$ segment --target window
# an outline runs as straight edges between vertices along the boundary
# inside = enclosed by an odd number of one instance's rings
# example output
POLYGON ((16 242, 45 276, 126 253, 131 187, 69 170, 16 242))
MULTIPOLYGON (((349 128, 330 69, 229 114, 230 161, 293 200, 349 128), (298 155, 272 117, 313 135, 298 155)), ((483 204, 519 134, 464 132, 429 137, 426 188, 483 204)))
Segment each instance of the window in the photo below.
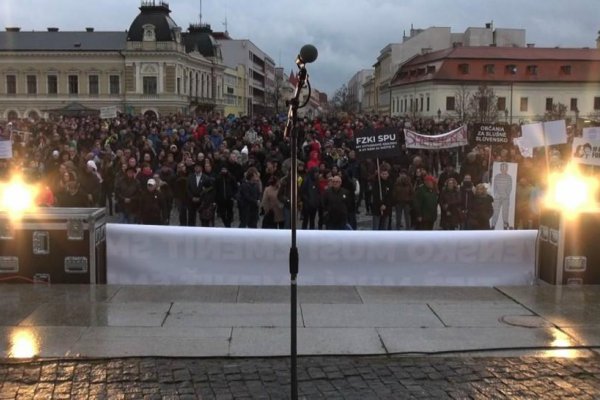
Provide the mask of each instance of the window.
POLYGON ((27 75, 27 94, 32 95, 37 94, 37 76, 35 75, 27 75))
POLYGON ((16 94, 16 75, 7 75, 6 78, 6 93, 9 94, 16 94))
POLYGON ((78 84, 78 76, 76 75, 69 75, 68 78, 68 93, 71 95, 75 95, 79 93, 78 84))
POLYGON ((570 111, 578 111, 578 104, 577 98, 571 98, 570 101, 570 111))
POLYGON ((55 75, 48 75, 47 78, 48 94, 57 94, 58 92, 58 77, 55 75))
POLYGON ((521 97, 520 100, 520 111, 524 112, 528 111, 528 98, 526 97, 521 97))
POLYGON ((177 94, 181 94, 181 79, 182 78, 178 77, 176 83, 177 87, 176 85, 176 92, 177 94))
POLYGON ((549 112, 551 112, 553 107, 553 98, 546 98, 545 106, 545 110, 549 112))
POLYGON ((536 65, 528 65, 527 68, 527 74, 532 75, 537 75, 538 71, 538 66, 536 65))
POLYGON ((495 65, 493 64, 487 64, 484 66, 484 70, 486 74, 494 74, 495 72, 495 65))
POLYGON ((148 95, 153 95, 157 94, 157 78, 155 77, 143 77, 143 93, 148 95))
POLYGON ((110 75, 109 80, 109 94, 112 95, 116 95, 120 94, 120 76, 118 75, 110 75))
POLYGON ((455 97, 453 96, 449 96, 447 97, 446 98, 446 110, 449 111, 455 111, 455 97))
POLYGON ((560 67, 560 72, 565 75, 570 75, 571 73, 571 65, 564 65, 560 67))
POLYGON ((436 70, 436 67, 434 66, 427 66, 427 74, 434 74, 436 70))
POLYGON ((234 94, 234 88, 230 87, 227 87, 226 90, 227 94, 234 94))
POLYGON ((88 77, 89 83, 89 94, 92 95, 98 95, 99 93, 99 80, 98 75, 91 75, 88 77))
POLYGON ((600 97, 594 97, 594 110, 600 110, 600 97))
POLYGON ((420 104, 419 111, 423 112, 421 111, 423 111, 424 101, 423 97, 421 95, 420 100, 420 104))
POLYGON ((498 111, 505 111, 506 109, 506 97, 498 97, 497 100, 497 107, 498 111))
POLYGON ((410 102, 410 110, 412 113, 413 109, 413 100, 411 97, 410 102))
POLYGON ((429 95, 426 99, 426 111, 428 111, 429 113, 430 109, 430 98, 429 95))
POLYGON ((517 69, 516 65, 512 64, 510 64, 506 66, 505 71, 507 74, 514 75, 517 73, 517 69))
POLYGON ((463 74, 468 74, 469 72, 469 64, 463 63, 461 64, 459 64, 458 68, 460 73, 463 74))

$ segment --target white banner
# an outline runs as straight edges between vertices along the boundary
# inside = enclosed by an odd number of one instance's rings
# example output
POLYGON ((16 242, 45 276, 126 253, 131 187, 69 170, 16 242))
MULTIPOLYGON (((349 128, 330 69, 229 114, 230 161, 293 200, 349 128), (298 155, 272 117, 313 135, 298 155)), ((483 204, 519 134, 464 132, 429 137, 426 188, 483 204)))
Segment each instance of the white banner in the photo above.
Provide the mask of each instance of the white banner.
POLYGON ((583 138, 574 138, 573 143, 572 161, 579 164, 591 165, 596 166, 600 166, 600 140, 591 141, 583 138))
POLYGON ((467 125, 464 125, 459 128, 441 135, 423 135, 408 129, 404 129, 406 146, 407 148, 418 149, 442 149, 460 147, 468 145, 467 125))
MULTIPOLYGON (((298 230, 299 266, 298 284, 305 285, 461 286, 528 285, 534 277, 536 231, 432 231, 428 232, 343 231, 298 230)), ((107 224, 108 284, 173 284, 289 285, 289 266, 290 230, 204 228, 107 224)))
POLYGON ((102 119, 106 119, 117 118, 118 108, 117 106, 110 106, 108 107, 104 107, 100 108, 100 118, 102 119))
POLYGON ((585 140, 592 141, 600 141, 600 127, 586 127, 588 128, 583 128, 582 138, 585 140))
POLYGON ((525 124, 521 126, 522 139, 523 146, 531 148, 549 146, 567 143, 567 133, 565 120, 558 120, 556 121, 551 121, 540 123, 525 124))
POLYGON ((0 159, 10 159, 13 157, 12 150, 12 140, 10 134, 6 135, 0 130, 0 159))
POLYGON ((492 229, 501 230, 515 227, 516 193, 518 163, 494 162, 493 165, 491 187, 491 194, 494 199, 493 205, 494 213, 490 225, 492 229))

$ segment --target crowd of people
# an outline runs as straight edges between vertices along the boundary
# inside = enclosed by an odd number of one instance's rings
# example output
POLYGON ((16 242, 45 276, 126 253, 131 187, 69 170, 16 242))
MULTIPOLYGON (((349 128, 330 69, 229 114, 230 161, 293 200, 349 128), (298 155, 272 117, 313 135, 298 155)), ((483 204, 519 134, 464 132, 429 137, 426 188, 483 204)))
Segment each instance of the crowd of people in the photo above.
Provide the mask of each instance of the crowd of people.
MULTIPOLYGON (((62 118, 55 121, 16 120, 4 126, 4 134, 13 134, 13 158, 0 160, 0 181, 19 173, 41 188, 37 201, 40 206, 76 207, 104 207, 122 223, 194 226, 231 226, 280 229, 289 227, 292 214, 290 196, 290 138, 284 136, 284 123, 280 118, 254 117, 225 118, 215 113, 201 117, 167 116, 157 120, 141 116, 120 115, 107 121, 94 117, 62 118)), ((402 149, 395 157, 383 160, 360 159, 354 148, 354 134, 365 128, 397 127, 399 131, 409 123, 412 130, 430 134, 444 133, 459 126, 457 121, 412 120, 373 116, 346 116, 333 118, 300 119, 298 126, 298 211, 302 229, 357 229, 357 214, 370 214, 373 230, 404 229, 489 229, 494 210, 492 197, 487 193, 492 161, 519 162, 515 228, 535 228, 546 175, 544 168, 537 168, 546 157, 523 158, 515 146, 468 146, 456 149, 433 151, 402 149)), ((568 153, 554 148, 550 162, 557 167, 568 153)))

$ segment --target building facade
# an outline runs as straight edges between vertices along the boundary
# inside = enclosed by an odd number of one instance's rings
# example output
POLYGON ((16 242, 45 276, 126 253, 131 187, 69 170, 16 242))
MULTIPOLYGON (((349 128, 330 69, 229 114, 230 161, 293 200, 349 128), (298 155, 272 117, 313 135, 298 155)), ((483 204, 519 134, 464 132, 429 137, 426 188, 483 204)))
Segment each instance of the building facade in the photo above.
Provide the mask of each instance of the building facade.
POLYGON ((224 113, 226 116, 231 115, 238 117, 248 115, 248 87, 246 69, 244 65, 240 64, 234 69, 229 67, 224 70, 224 81, 223 85, 224 89, 223 93, 224 107, 224 113))
POLYGON ((415 29, 411 27, 409 36, 404 35, 402 43, 390 43, 381 50, 374 67, 374 77, 373 88, 374 104, 372 109, 367 108, 368 111, 384 115, 389 115, 391 108, 390 83, 400 65, 416 56, 444 49, 455 47, 485 46, 504 47, 525 47, 525 29, 494 28, 493 24, 489 23, 482 27, 471 27, 462 33, 453 33, 449 27, 432 27, 425 29, 415 29))
POLYGON ((495 97, 498 122, 524 123, 543 119, 546 113, 552 111, 552 107, 560 103, 566 106, 566 117, 571 119, 600 113, 600 49, 552 48, 504 48, 488 47, 456 47, 418 56, 402 65, 391 82, 391 115, 438 118, 443 117, 463 118, 468 99, 483 85, 493 90, 495 97))
POLYGON ((350 109, 352 112, 361 113, 363 112, 363 101, 365 89, 364 88, 364 84, 373 77, 374 69, 363 69, 355 74, 350 80, 347 85, 350 104, 350 109))
POLYGON ((265 115, 274 113, 275 106, 271 101, 273 92, 275 91, 275 61, 251 41, 247 39, 232 39, 227 32, 223 33, 219 33, 215 36, 222 54, 224 64, 231 68, 236 68, 240 64, 244 66, 246 70, 247 82, 247 107, 249 115, 265 115))
POLYGON ((212 31, 208 25, 193 25, 185 32, 171 19, 169 6, 166 2, 142 1, 139 14, 125 32, 95 32, 92 27, 83 32, 61 32, 57 27, 41 32, 25 32, 15 27, 0 33, 0 119, 48 117, 51 112, 59 110, 74 103, 97 110, 103 107, 116 106, 120 111, 134 114, 147 113, 157 116, 175 113, 189 114, 198 111, 212 111, 223 112, 223 72, 225 68, 218 46, 211 35, 212 31))

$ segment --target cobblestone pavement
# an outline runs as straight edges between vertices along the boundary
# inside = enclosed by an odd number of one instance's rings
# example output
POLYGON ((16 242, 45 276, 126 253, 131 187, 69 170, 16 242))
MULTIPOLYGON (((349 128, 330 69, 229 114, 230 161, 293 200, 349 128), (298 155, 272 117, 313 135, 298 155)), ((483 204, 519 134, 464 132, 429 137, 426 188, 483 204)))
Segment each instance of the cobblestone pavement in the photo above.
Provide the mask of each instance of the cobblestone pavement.
MULTIPOLYGON (((393 357, 301 357, 298 362, 300 398, 309 399, 517 399, 600 399, 600 358, 545 358, 523 357, 483 358, 393 357)), ((133 358, 104 360, 71 360, 0 363, 0 399, 198 399, 289 399, 289 358, 219 359, 133 358)))

